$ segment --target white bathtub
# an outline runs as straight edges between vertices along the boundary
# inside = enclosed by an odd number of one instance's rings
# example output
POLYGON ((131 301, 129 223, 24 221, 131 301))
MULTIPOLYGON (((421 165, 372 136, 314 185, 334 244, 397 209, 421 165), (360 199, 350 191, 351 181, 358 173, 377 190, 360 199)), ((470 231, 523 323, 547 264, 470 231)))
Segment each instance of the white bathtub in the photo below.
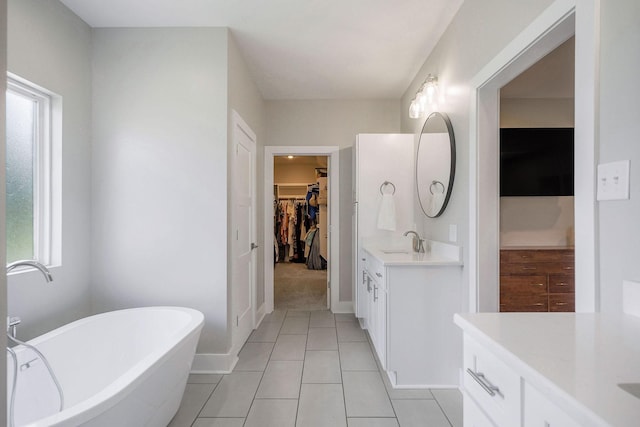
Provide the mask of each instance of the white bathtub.
MULTIPOLYGON (((152 426, 165 427, 175 414, 180 404, 203 323, 203 314, 195 310, 176 307, 147 307, 109 312, 81 319, 29 341, 46 356, 62 387, 64 394, 64 409, 59 411, 58 392, 45 367, 32 351, 22 346, 14 347, 18 357, 18 386, 15 403, 15 426, 43 427, 48 426, 79 426, 130 427, 152 426)), ((7 353, 9 393, 13 376, 12 357, 7 353)))

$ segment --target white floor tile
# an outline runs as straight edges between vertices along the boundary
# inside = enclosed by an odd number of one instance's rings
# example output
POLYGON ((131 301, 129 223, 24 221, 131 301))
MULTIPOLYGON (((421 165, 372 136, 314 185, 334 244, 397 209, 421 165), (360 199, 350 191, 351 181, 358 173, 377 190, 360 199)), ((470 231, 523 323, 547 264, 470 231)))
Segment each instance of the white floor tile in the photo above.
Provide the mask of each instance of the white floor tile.
POLYGON ((462 402, 463 398, 461 392, 457 389, 434 389, 432 392, 436 400, 453 427, 463 427, 463 419, 462 402))
POLYGON ((214 390, 216 386, 215 384, 187 384, 186 387, 181 404, 178 411, 168 426, 169 427, 189 427, 194 421, 214 390))
POLYGON ((296 426, 299 427, 346 427, 346 421, 343 390, 341 384, 302 384, 296 426))
POLYGON ((306 335, 286 335, 280 334, 275 344, 275 346, 271 355, 271 360, 304 360, 307 337, 306 335))
POLYGON ((336 323, 337 322, 357 322, 357 319, 353 313, 335 313, 334 315, 336 323))
POLYGON ((307 350, 338 350, 338 347, 336 333, 336 328, 309 328, 308 338, 307 345, 307 350))
POLYGON ((307 334, 309 325, 309 317, 286 317, 279 334, 307 334))
POLYGON ((400 426, 405 427, 422 427, 426 426, 435 427, 450 427, 450 424, 435 400, 393 400, 392 403, 400 426))
POLYGON ((239 371, 264 371, 275 343, 259 343, 247 342, 239 353, 239 360, 234 368, 234 372, 239 371))
POLYGON ((378 366, 375 360, 370 346, 368 342, 339 342, 339 348, 341 367, 343 371, 378 371, 378 366))
POLYGON ((251 334, 247 342, 275 342, 281 327, 281 323, 275 322, 264 322, 255 330, 251 334))
POLYGON ((394 417, 395 414, 379 372, 370 371, 351 371, 347 372, 343 372, 343 382, 347 417, 394 417))
POLYGON ((310 316, 310 311, 304 310, 287 310, 286 318, 287 317, 304 317, 309 318, 310 316))
POLYGON ((399 427, 398 423, 396 418, 348 418, 348 427, 399 427))
POLYGON ((190 374, 188 378, 188 383, 195 384, 217 384, 222 378, 222 374, 190 374))
POLYGON ((232 374, 226 375, 222 379, 200 413, 200 417, 223 418, 246 417, 248 413, 253 400, 263 372, 233 372, 232 374))
POLYGON ((283 322, 286 315, 286 310, 281 310, 277 309, 270 313, 264 316, 263 322, 275 323, 279 323, 281 324, 283 322))
POLYGON ((252 406, 244 427, 293 427, 295 426, 298 401, 287 399, 256 399, 252 406))
POLYGON ((363 342, 367 341, 366 335, 363 329, 361 329, 358 323, 354 322, 337 322, 336 325, 339 342, 351 342, 355 341, 359 342, 363 342))
POLYGON ((243 427, 245 420, 244 418, 198 418, 192 427, 243 427))
POLYGON ((310 317, 310 321, 309 326, 310 328, 317 327, 335 327, 335 321, 334 314, 330 311, 317 311, 311 312, 310 317))
POLYGON ((329 351, 322 350, 318 351, 307 351, 305 356, 303 377, 302 380, 303 383, 341 383, 342 379, 340 365, 339 355, 338 351, 329 351))
POLYGON ((267 366, 257 392, 256 398, 294 399, 298 399, 299 395, 303 366, 303 361, 270 361, 267 366))

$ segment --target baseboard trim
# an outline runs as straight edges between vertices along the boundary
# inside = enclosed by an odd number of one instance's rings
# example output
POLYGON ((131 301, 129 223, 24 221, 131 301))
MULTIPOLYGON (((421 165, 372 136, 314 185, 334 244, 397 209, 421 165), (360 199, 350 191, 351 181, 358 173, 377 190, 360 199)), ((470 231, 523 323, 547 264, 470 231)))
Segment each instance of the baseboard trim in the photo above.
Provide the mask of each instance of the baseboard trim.
POLYGON ((335 304, 331 307, 331 311, 334 313, 354 313, 353 306, 353 302, 351 301, 340 301, 336 304, 335 304))
POLYGON ((196 354, 194 358, 191 370, 191 374, 230 374, 238 361, 237 354, 228 353, 226 354, 196 354))
POLYGON ((258 309, 256 312, 256 318, 255 325, 254 329, 257 329, 259 327, 267 313, 266 312, 266 303, 263 303, 258 309))

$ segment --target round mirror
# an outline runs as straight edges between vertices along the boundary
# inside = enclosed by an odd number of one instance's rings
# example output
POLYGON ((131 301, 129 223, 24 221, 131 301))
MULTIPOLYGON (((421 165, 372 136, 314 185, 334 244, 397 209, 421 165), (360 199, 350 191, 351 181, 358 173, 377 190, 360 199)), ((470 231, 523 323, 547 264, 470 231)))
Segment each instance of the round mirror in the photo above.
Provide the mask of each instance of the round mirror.
POLYGON ((455 151, 455 142, 452 125, 446 114, 434 112, 426 119, 419 139, 416 163, 416 185, 419 202, 424 213, 431 218, 436 218, 444 212, 449 200, 454 180, 456 158, 455 151))

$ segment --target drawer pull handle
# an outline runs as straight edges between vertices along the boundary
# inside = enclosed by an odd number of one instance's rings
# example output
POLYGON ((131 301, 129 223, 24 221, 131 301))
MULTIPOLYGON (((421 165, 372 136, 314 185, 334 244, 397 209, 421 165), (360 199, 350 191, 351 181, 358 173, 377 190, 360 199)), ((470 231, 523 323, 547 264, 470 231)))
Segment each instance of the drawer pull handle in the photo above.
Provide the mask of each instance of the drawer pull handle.
POLYGON ((527 255, 521 255, 522 260, 523 259, 526 259, 531 258, 527 255))
POLYGON ((375 273, 377 277, 382 278, 382 274, 377 272, 375 273))
POLYGON ((563 270, 573 270, 574 268, 575 267, 570 267, 570 266, 568 267, 563 267, 563 270))
POLYGON ((564 302, 556 302, 555 305, 558 306, 565 306, 569 304, 565 302, 564 302))
POLYGON ((568 283, 562 282, 555 284, 558 286, 568 286, 568 283))
POLYGON ((531 304, 531 306, 542 306, 545 304, 543 303, 533 303, 535 304, 531 304))
POLYGON ((373 287, 374 293, 374 297, 373 295, 374 302, 378 300, 378 296, 377 291, 378 291, 378 287, 374 284, 374 289, 373 287))
POLYGON ((537 267, 522 267, 522 270, 537 270, 537 267))
POLYGON ((467 368, 467 371, 471 376, 490 396, 494 396, 497 394, 502 396, 501 392, 500 392, 499 388, 490 383, 485 377, 484 374, 475 372, 469 368, 467 368))
POLYGON ((543 283, 533 283, 530 285, 537 286, 545 286, 545 284, 543 283))

